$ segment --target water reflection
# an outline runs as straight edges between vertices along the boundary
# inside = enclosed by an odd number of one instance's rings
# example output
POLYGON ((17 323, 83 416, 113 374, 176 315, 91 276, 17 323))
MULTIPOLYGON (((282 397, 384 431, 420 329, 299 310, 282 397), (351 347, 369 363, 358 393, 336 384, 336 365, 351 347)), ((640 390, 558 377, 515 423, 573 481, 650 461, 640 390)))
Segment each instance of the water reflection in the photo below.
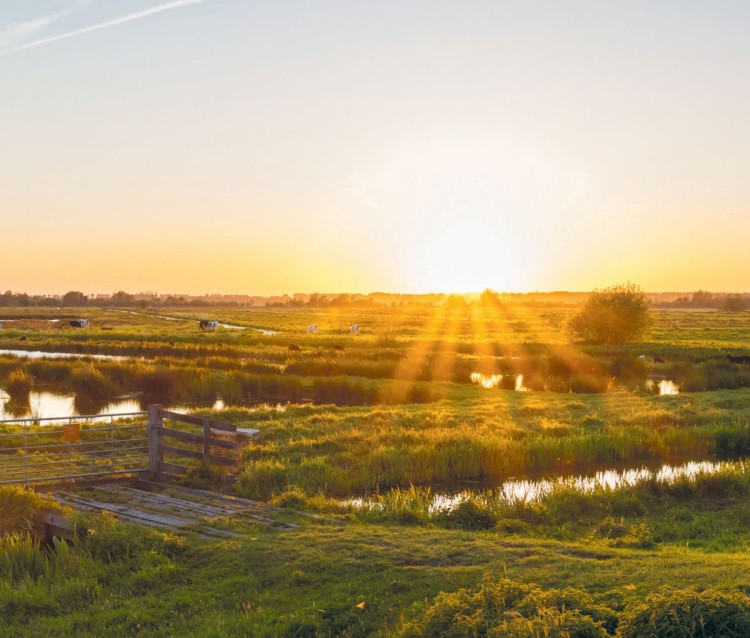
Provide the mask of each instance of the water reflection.
POLYGON ((475 372, 470 374, 470 379, 472 383, 480 385, 485 388, 490 389, 498 386, 503 377, 501 374, 485 375, 479 372, 475 372))
POLYGON ((38 359, 47 358, 51 359, 64 358, 79 358, 105 360, 125 360, 129 357, 121 356, 100 354, 80 353, 51 352, 45 351, 36 351, 18 350, 0 349, 0 355, 12 356, 20 358, 38 359))
MULTIPOLYGON (((109 401, 63 392, 41 391, 31 391, 27 397, 13 398, 0 388, 0 420, 13 419, 63 417, 71 417, 83 415, 99 415, 145 411, 152 402, 145 397, 128 396, 109 401)), ((164 404, 168 408, 182 413, 198 407, 222 410, 227 407, 220 397, 211 404, 200 405, 164 404)))
MULTIPOLYGON (((503 389, 514 390, 520 392, 528 392, 532 389, 524 385, 524 375, 484 374, 480 372, 471 372, 470 377, 471 383, 478 385, 486 389, 491 389, 499 387, 503 389)), ((665 378, 655 377, 651 377, 646 380, 645 385, 648 390, 663 396, 680 394, 680 387, 673 381, 665 378)), ((613 382, 609 384, 608 389, 618 386, 613 382)), ((566 384, 565 388, 570 388, 566 384)), ((573 389, 572 391, 581 391, 573 389)))
POLYGON ((657 393, 661 396, 674 395, 679 395, 680 391, 679 386, 673 381, 666 379, 649 379, 645 382, 648 389, 657 393))
MULTIPOLYGON (((479 496, 488 500, 508 505, 537 503, 555 491, 572 490, 585 494, 589 494, 599 490, 610 491, 624 490, 648 481, 670 484, 680 480, 694 480, 701 475, 710 475, 731 469, 746 472, 746 465, 742 462, 729 462, 691 461, 679 466, 663 465, 654 471, 646 467, 621 471, 613 470, 601 471, 589 476, 559 477, 542 480, 509 480, 493 489, 480 492, 466 490, 456 493, 432 493, 431 512, 449 511, 465 500, 479 496)), ((376 508, 381 507, 378 496, 350 498, 346 503, 358 508, 376 508)))

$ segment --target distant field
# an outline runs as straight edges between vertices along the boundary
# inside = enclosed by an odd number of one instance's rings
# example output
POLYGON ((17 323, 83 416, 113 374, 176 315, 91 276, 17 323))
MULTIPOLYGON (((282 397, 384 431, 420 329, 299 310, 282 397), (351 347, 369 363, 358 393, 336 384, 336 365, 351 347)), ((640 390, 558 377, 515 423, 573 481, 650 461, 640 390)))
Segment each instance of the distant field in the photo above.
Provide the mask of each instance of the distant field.
MULTIPOLYGON (((111 355, 126 359, 26 359, 0 354, 0 385, 21 408, 30 388, 67 390, 96 408, 123 394, 136 394, 142 404, 179 402, 209 408, 218 397, 225 402, 220 419, 260 429, 260 437, 244 448, 234 491, 247 497, 336 517, 344 524, 314 523, 283 534, 240 523, 231 524, 243 537, 218 543, 130 529, 104 519, 82 518, 82 529, 94 529, 56 559, 10 535, 0 542, 0 564, 14 565, 0 580, 0 610, 9 635, 89 635, 142 633, 146 635, 423 636, 482 634, 490 598, 515 592, 502 621, 512 636, 642 636, 641 615, 663 613, 665 626, 698 603, 719 618, 736 613, 738 627, 750 627, 748 540, 750 477, 743 459, 750 453, 750 366, 730 362, 725 355, 750 354, 750 313, 672 310, 654 311, 655 328, 646 342, 624 346, 570 344, 564 328, 572 307, 509 307, 496 310, 473 306, 461 309, 397 307, 366 309, 165 309, 157 316, 147 311, 3 309, 0 349, 111 355), (585 493, 565 486, 535 503, 505 503, 493 489, 509 478, 551 477, 706 459, 730 461, 721 471, 664 485, 650 480, 631 488, 585 493), (464 501, 442 514, 431 509, 432 497, 462 491, 464 501), (245 328, 201 332, 198 320, 213 320, 245 328), (68 319, 89 317, 91 328, 72 329, 68 319), (660 381, 669 380, 678 394, 660 396, 660 381), (369 496, 369 506, 360 508, 343 499, 369 496), (311 323, 318 324, 318 335, 305 333, 311 323)), ((0 503, 14 503, 14 529, 22 529, 43 503, 0 490, 0 503)), ((204 468, 193 475, 198 485, 216 478, 219 468, 204 468)))

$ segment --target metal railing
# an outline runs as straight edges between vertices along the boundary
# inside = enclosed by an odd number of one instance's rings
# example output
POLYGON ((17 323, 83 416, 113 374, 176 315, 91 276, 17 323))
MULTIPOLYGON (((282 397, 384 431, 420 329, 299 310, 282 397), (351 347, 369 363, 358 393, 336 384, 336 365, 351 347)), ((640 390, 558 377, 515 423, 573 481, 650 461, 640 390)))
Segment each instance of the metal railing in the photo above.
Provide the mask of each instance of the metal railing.
POLYGON ((53 483, 72 480, 142 473, 149 469, 149 454, 146 422, 139 424, 115 424, 118 419, 147 417, 148 412, 130 412, 104 415, 86 415, 71 417, 22 418, 0 421, 0 485, 42 483, 53 483))

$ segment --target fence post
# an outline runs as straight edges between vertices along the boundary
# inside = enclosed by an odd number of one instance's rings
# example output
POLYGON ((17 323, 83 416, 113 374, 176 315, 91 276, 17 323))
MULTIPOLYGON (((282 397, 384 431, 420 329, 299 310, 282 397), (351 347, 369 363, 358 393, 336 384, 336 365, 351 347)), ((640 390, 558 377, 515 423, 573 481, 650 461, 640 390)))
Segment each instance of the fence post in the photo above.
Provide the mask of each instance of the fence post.
POLYGON ((148 438, 148 452, 149 464, 148 475, 150 480, 159 481, 159 467, 161 459, 161 455, 159 449, 163 425, 162 406, 158 404, 151 404, 148 409, 148 426, 147 430, 148 438))
POLYGON ((203 462, 208 463, 210 459, 210 422, 211 424, 210 418, 203 416, 203 462))

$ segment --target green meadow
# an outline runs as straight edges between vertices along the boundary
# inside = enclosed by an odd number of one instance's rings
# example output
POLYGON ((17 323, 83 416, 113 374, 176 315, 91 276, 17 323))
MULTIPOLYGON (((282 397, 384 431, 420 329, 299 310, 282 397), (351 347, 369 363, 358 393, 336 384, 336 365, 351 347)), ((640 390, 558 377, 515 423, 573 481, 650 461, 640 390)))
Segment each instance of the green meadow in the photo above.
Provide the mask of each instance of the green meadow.
MULTIPOLYGON (((223 488, 244 497, 325 516, 282 532, 231 519, 222 524, 241 536, 221 541, 134 528, 103 516, 72 514, 78 530, 74 541, 41 544, 30 535, 42 510, 56 507, 41 494, 20 488, 0 489, 0 635, 295 636, 750 636, 750 478, 745 460, 750 450, 750 366, 726 358, 750 353, 750 312, 654 310, 654 328, 644 342, 621 347, 571 343, 564 327, 575 307, 533 305, 485 306, 475 304, 452 307, 294 308, 219 308, 142 310, 2 308, 0 350, 109 355, 116 359, 24 358, 0 353, 0 389, 22 406, 32 391, 68 392, 93 409, 126 395, 147 403, 191 405, 200 414, 260 430, 260 436, 243 448, 234 481, 226 481, 220 468, 195 468, 191 485, 223 488), (717 469, 670 481, 645 478, 631 485, 578 489, 574 476, 690 462, 721 462, 717 469), (510 498, 499 489, 507 480, 557 479, 555 487, 537 499, 510 498), (213 320, 240 327, 201 331, 199 320, 213 320), (79 316, 91 319, 91 328, 73 329, 66 322, 79 316), (434 502, 460 494, 461 498, 439 509, 434 502), (661 381, 670 381, 670 394, 660 394, 661 381), (211 411, 218 398, 225 408, 211 411)), ((22 435, 19 426, 5 426, 4 432, 22 435)))

